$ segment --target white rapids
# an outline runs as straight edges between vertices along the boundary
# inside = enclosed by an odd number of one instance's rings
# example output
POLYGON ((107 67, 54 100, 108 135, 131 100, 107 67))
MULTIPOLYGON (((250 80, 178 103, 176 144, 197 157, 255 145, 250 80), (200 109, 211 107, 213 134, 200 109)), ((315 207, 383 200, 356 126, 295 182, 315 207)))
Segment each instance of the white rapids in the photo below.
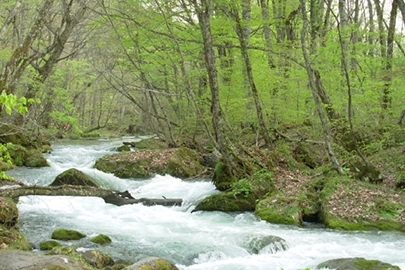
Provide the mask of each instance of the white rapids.
MULTIPOLYGON (((294 270, 307 268, 315 269, 318 264, 330 259, 352 257, 363 257, 367 259, 375 259, 394 264, 405 270, 405 234, 394 232, 353 232, 337 231, 314 227, 300 228, 293 226, 275 225, 259 220, 251 213, 193 212, 196 202, 211 194, 217 193, 211 182, 204 179, 196 181, 185 181, 168 175, 164 176, 158 175, 149 180, 123 179, 99 171, 92 168, 96 159, 102 155, 112 153, 114 148, 120 145, 122 140, 101 140, 97 142, 80 141, 74 142, 60 142, 53 145, 54 151, 46 156, 51 167, 36 169, 20 168, 9 173, 27 184, 47 185, 52 182, 55 176, 69 168, 77 168, 97 179, 101 186, 121 191, 128 190, 136 198, 146 197, 151 198, 183 198, 183 206, 170 207, 156 206, 149 207, 139 204, 120 206, 106 204, 101 198, 89 197, 67 197, 28 196, 20 198, 18 206, 20 213, 20 229, 36 247, 42 241, 49 239, 53 229, 61 227, 78 230, 90 236, 102 233, 111 237, 113 242, 109 245, 99 248, 114 258, 134 262, 145 256, 159 256, 173 261, 179 269, 265 270, 294 270), (273 235, 285 239, 289 247, 286 251, 275 252, 272 248, 266 248, 253 255, 248 245, 254 237, 273 235)), ((77 245, 83 248, 95 248, 85 239, 77 243, 71 241, 64 244, 77 245)))

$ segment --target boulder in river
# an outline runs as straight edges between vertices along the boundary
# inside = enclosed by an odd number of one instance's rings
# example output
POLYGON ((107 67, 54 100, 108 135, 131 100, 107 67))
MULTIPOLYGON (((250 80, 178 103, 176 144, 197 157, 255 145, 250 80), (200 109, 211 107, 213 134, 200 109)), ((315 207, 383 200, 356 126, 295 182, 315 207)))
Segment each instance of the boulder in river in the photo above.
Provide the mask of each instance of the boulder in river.
POLYGON ((343 258, 339 259, 335 259, 324 262, 318 265, 316 268, 321 269, 325 268, 339 270, 400 270, 399 266, 396 266, 376 260, 367 260, 363 258, 343 258))
POLYGON ((156 257, 148 257, 143 259, 132 265, 125 268, 123 269, 126 270, 141 270, 145 269, 152 270, 158 270, 162 269, 169 270, 178 270, 178 268, 171 262, 165 259, 160 258, 156 257))
POLYGON ((76 270, 86 269, 77 261, 67 256, 61 255, 40 255, 32 252, 17 250, 6 250, 0 252, 0 266, 8 270, 17 270, 24 269, 28 270, 47 269, 57 269, 61 270, 78 269, 76 270))
POLYGON ((94 179, 87 175, 81 171, 74 168, 72 168, 63 172, 57 176, 56 177, 54 181, 49 185, 51 186, 72 185, 79 186, 92 186, 96 187, 98 186, 94 179))
POLYGON ((96 250, 88 250, 84 251, 80 251, 78 252, 86 262, 93 266, 97 269, 104 269, 104 267, 110 266, 114 264, 114 260, 108 255, 100 251, 96 250))
POLYGON ((280 251, 284 251, 288 249, 288 245, 286 241, 282 238, 277 236, 271 235, 264 235, 262 236, 258 236, 251 239, 248 244, 248 248, 251 253, 256 254, 263 254, 261 253, 269 254, 273 254, 280 251))
POLYGON ((201 175, 206 169, 202 165, 203 161, 197 152, 191 149, 183 147, 178 148, 149 150, 142 150, 127 152, 123 152, 111 155, 107 155, 97 160, 94 166, 95 168, 104 172, 111 173, 120 178, 149 178, 156 174, 160 174, 162 175, 169 174, 175 177, 184 178, 189 178, 201 175))
POLYGON ((108 244, 112 242, 111 238, 106 235, 102 234, 99 234, 95 236, 90 239, 91 242, 96 243, 101 245, 108 244))
POLYGON ((78 240, 83 238, 87 236, 86 235, 75 230, 71 230, 62 228, 57 228, 59 229, 55 229, 52 234, 52 239, 61 240, 78 240))
POLYGON ((53 240, 48 240, 46 241, 41 242, 39 248, 40 246, 40 250, 51 250, 55 248, 60 247, 63 245, 57 241, 53 240))

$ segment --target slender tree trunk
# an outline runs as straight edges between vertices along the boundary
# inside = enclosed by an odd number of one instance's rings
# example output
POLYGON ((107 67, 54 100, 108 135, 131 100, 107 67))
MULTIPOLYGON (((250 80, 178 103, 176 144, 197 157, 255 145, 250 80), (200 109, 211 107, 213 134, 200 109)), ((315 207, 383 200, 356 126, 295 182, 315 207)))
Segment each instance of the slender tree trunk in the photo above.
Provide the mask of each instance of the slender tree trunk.
POLYGON ((317 84, 319 84, 316 78, 318 77, 311 66, 311 65, 306 44, 307 42, 308 20, 306 8, 306 0, 300 0, 301 4, 301 10, 303 22, 301 33, 301 46, 305 63, 307 73, 312 94, 316 107, 318 115, 320 119, 326 146, 328 155, 331 163, 333 167, 338 173, 343 174, 344 173, 334 153, 331 140, 330 132, 320 99, 318 95, 317 84))
POLYGON ((389 22, 387 40, 387 44, 386 63, 384 69, 385 74, 383 78, 384 82, 383 93, 382 104, 382 108, 386 110, 390 108, 392 103, 391 93, 392 75, 392 63, 394 47, 394 40, 396 20, 397 16, 398 4, 397 0, 393 0, 390 14, 390 18, 389 22))
POLYGON ((29 32, 25 37, 21 44, 17 47, 3 69, 0 78, 0 91, 4 91, 9 94, 13 94, 15 91, 15 87, 20 78, 27 67, 29 65, 35 60, 39 58, 38 54, 34 54, 30 55, 30 51, 32 44, 36 41, 40 34, 42 29, 45 25, 49 10, 50 10, 53 4, 54 0, 46 0, 39 11, 38 16, 34 24, 31 28, 29 32))
POLYGON ((261 14, 263 22, 263 33, 265 41, 265 46, 267 53, 267 60, 269 68, 271 69, 275 68, 275 64, 272 55, 271 51, 272 47, 271 32, 269 18, 269 12, 268 7, 267 0, 260 0, 261 12, 261 14))
POLYGON ((231 12, 233 16, 236 21, 236 30, 241 50, 242 57, 244 61, 245 71, 253 98, 255 104, 258 121, 260 132, 264 140, 267 147, 271 147, 271 142, 264 119, 263 115, 262 108, 259 97, 257 88, 254 80, 252 67, 250 57, 247 46, 248 45, 246 41, 243 29, 239 15, 237 9, 232 9, 231 12))
POLYGON ((219 148, 218 150, 221 154, 229 176, 235 175, 234 171, 236 168, 233 161, 230 150, 227 145, 226 138, 223 128, 223 118, 219 96, 219 86, 213 44, 210 21, 211 9, 213 1, 209 0, 202 0, 200 4, 197 0, 192 0, 197 13, 203 41, 205 62, 208 75, 209 84, 211 92, 211 105, 212 119, 216 140, 219 148))
POLYGON ((7 30, 8 27, 12 22, 18 12, 21 5, 22 0, 16 0, 16 1, 13 8, 9 13, 7 16, 7 17, 0 30, 0 43, 3 39, 3 36, 7 30))

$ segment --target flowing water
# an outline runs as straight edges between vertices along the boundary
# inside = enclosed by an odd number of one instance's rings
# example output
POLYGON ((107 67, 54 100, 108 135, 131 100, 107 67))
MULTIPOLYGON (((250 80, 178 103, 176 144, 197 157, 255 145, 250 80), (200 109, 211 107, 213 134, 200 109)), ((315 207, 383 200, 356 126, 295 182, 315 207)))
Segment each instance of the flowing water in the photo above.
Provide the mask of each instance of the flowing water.
POLYGON ((191 182, 168 176, 157 176, 149 180, 123 179, 99 171, 92 168, 96 158, 112 152, 126 140, 133 141, 137 138, 125 138, 121 140, 79 141, 54 142, 53 147, 54 151, 46 156, 51 166, 39 169, 21 168, 9 172, 10 174, 28 184, 45 185, 50 184, 57 175, 69 168, 76 168, 95 178, 102 187, 123 191, 128 189, 134 197, 166 198, 182 198, 184 202, 182 206, 172 207, 155 206, 149 207, 139 204, 120 206, 106 204, 101 198, 91 197, 63 197, 31 196, 21 197, 18 206, 20 213, 20 229, 34 245, 38 246, 40 242, 49 239, 53 230, 60 227, 78 230, 90 236, 102 233, 111 237, 112 244, 101 247, 94 247, 86 238, 78 242, 64 242, 68 245, 75 245, 85 248, 98 248, 115 258, 134 262, 146 256, 157 256, 171 260, 181 269, 219 269, 234 270, 257 269, 294 270, 308 268, 314 269, 320 263, 330 259, 352 257, 363 257, 367 259, 375 259, 394 264, 405 270, 405 234, 394 232, 351 232, 337 231, 314 227, 298 228, 294 226, 275 225, 259 220, 251 213, 192 212, 196 203, 207 195, 216 193, 215 187, 208 181, 203 179, 191 182), (274 235, 285 239, 289 247, 286 251, 274 252, 273 248, 264 248, 254 255, 249 245, 253 238, 274 235))

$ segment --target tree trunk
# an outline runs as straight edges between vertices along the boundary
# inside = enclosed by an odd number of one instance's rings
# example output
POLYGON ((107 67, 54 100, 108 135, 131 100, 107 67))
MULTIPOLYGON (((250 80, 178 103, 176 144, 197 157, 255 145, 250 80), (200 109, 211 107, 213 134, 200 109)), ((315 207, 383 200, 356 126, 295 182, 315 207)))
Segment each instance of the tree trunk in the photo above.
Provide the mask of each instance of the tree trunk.
POLYGON ((231 152, 227 144, 226 137, 223 128, 223 118, 219 95, 219 86, 213 44, 210 21, 211 11, 211 5, 214 3, 210 0, 202 0, 200 5, 196 0, 192 0, 197 13, 203 41, 205 62, 208 75, 209 85, 211 92, 211 103, 212 121, 217 144, 219 148, 218 151, 221 153, 223 161, 226 166, 226 169, 229 176, 233 176, 236 175, 235 171, 237 168, 234 164, 231 152))
POLYGON ((319 96, 317 84, 321 84, 319 73, 315 73, 311 65, 306 44, 306 36, 308 25, 308 21, 306 7, 306 0, 300 0, 301 4, 301 9, 303 21, 303 24, 301 32, 301 45, 307 73, 312 94, 316 106, 317 112, 321 122, 322 128, 328 155, 331 163, 333 167, 338 173, 342 174, 344 173, 335 155, 333 150, 331 141, 330 130, 327 125, 327 122, 319 96))
POLYGON ((244 28, 243 30, 242 24, 239 17, 238 11, 234 8, 230 10, 236 22, 236 30, 240 45, 242 57, 244 61, 245 67, 245 71, 253 98, 255 104, 258 121, 260 132, 263 137, 266 146, 271 148, 271 140, 268 133, 263 116, 262 108, 259 97, 257 88, 254 80, 252 67, 250 57, 247 46, 248 45, 245 39, 244 28))
POLYGON ((113 204, 119 206, 131 204, 141 203, 148 206, 158 205, 169 206, 180 206, 182 203, 182 199, 178 198, 165 198, 163 195, 162 198, 144 198, 134 199, 128 191, 123 192, 108 190, 96 187, 86 186, 81 186, 63 185, 61 186, 23 186, 16 188, 0 189, 0 196, 12 198, 13 200, 17 201, 19 197, 32 195, 51 196, 70 196, 93 197, 100 197, 107 203, 113 204))

